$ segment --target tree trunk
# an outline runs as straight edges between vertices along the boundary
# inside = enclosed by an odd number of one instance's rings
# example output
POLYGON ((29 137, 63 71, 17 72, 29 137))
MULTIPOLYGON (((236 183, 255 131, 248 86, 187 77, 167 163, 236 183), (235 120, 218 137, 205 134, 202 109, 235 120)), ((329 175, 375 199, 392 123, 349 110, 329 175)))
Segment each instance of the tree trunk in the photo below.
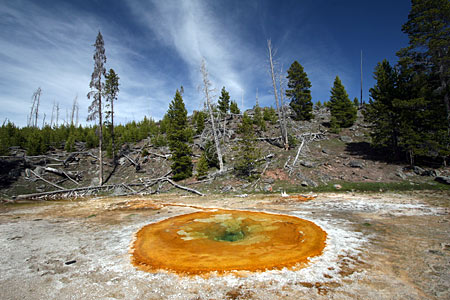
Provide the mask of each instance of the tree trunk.
POLYGON ((445 79, 445 77, 443 73, 443 66, 441 66, 440 69, 441 69, 440 76, 441 84, 441 88, 444 92, 444 104, 446 109, 447 125, 447 131, 449 138, 450 136, 450 102, 448 93, 447 88, 447 83, 445 79))
POLYGON ((214 140, 218 157, 219 163, 219 173, 223 172, 224 169, 222 155, 218 138, 215 126, 214 118, 212 108, 210 101, 209 89, 210 83, 208 78, 208 74, 206 68, 205 62, 203 59, 202 63, 201 70, 203 78, 204 87, 204 91, 207 103, 207 105, 209 113, 212 126, 214 140))
POLYGON ((215 144, 219 162, 219 171, 222 172, 223 172, 223 163, 221 151, 219 141, 216 130, 215 125, 214 118, 211 105, 210 103, 209 96, 207 89, 205 89, 205 93, 206 95, 208 108, 211 122, 212 126, 213 133, 214 139, 215 144))
POLYGON ((114 127, 114 112, 113 105, 114 99, 111 99, 111 131, 112 149, 112 154, 114 165, 116 164, 115 148, 115 144, 114 127))
POLYGON ((289 140, 288 140, 286 116, 284 105, 284 97, 283 99, 284 92, 283 87, 282 70, 281 70, 279 75, 280 95, 282 121, 284 133, 283 139, 284 137, 284 144, 286 152, 288 149, 289 151, 289 140))
POLYGON ((226 121, 227 115, 225 112, 224 116, 223 127, 223 142, 225 143, 226 127, 226 121))
MULTIPOLYGON (((101 86, 100 84, 99 93, 99 100, 98 105, 99 105, 98 109, 99 115, 99 186, 103 185, 103 175, 102 177, 103 171, 103 167, 102 148, 103 133, 102 122, 102 113, 101 90, 101 86)), ((99 81, 101 81, 101 72, 99 75, 99 81)))
POLYGON ((275 75, 273 60, 273 51, 272 47, 271 42, 270 40, 267 41, 268 49, 270 68, 270 70, 272 81, 274 92, 276 105, 276 109, 277 111, 279 123, 280 125, 281 135, 284 139, 285 134, 284 133, 284 129, 282 117, 279 105, 279 102, 277 89, 275 75))

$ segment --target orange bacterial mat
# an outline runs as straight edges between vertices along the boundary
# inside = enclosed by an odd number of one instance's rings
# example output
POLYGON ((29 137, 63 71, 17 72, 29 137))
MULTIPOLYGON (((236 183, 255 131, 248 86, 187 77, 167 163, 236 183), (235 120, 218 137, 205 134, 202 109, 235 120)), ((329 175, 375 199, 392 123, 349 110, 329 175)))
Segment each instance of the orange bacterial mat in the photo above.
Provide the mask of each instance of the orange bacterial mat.
POLYGON ((259 212, 220 210, 216 211, 200 212, 178 216, 145 226, 136 233, 136 238, 131 247, 132 263, 141 270, 155 272, 161 269, 181 274, 205 274, 216 271, 220 274, 236 271, 262 271, 270 269, 280 269, 284 267, 298 267, 307 262, 309 258, 321 254, 325 245, 326 233, 318 226, 312 222, 291 216, 271 214, 259 212))

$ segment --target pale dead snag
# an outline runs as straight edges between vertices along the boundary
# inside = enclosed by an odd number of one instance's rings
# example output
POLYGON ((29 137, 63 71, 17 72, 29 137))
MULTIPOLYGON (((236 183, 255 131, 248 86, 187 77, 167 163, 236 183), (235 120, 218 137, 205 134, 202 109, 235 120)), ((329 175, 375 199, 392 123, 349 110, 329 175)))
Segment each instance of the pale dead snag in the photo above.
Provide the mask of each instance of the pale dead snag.
POLYGON ((274 92, 276 107, 278 118, 278 120, 280 124, 281 136, 283 137, 284 143, 284 147, 286 150, 290 148, 289 147, 287 139, 287 129, 285 120, 283 117, 281 110, 279 101, 277 87, 276 78, 276 74, 274 68, 274 51, 272 47, 271 41, 270 38, 267 42, 268 52, 269 63, 270 73, 272 81, 274 92))
POLYGON ((220 147, 220 143, 217 134, 215 125, 213 112, 211 102, 211 90, 210 88, 211 84, 208 78, 208 72, 206 68, 206 64, 204 59, 202 60, 201 71, 203 79, 203 90, 205 95, 207 106, 209 112, 210 120, 212 127, 213 135, 219 162, 219 172, 223 172, 224 169, 222 155, 220 147))

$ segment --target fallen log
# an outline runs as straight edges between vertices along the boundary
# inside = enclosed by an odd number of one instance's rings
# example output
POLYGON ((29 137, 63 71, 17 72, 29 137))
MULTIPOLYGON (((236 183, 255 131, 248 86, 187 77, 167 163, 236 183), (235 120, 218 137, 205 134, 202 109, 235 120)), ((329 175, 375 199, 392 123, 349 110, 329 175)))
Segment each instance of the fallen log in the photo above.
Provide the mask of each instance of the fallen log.
POLYGON ((63 165, 66 167, 68 167, 69 163, 75 160, 76 156, 79 156, 77 155, 81 153, 79 152, 74 152, 72 153, 63 161, 63 165))
POLYGON ((127 155, 125 154, 122 155, 129 160, 134 166, 138 166, 138 164, 131 158, 127 155))
MULTIPOLYGON (((53 191, 36 193, 20 195, 16 196, 15 199, 18 200, 34 198, 41 197, 51 196, 59 194, 65 194, 75 192, 80 192, 92 190, 111 189, 117 187, 122 186, 122 184, 119 184, 115 185, 108 185, 98 186, 82 187, 70 189, 64 189, 53 191)), ((137 185, 141 185, 142 184, 138 184, 134 183, 136 184, 132 184, 133 186, 137 185)))
POLYGON ((72 181, 73 182, 78 185, 79 183, 75 180, 80 180, 80 176, 81 177, 78 173, 75 173, 68 171, 67 172, 62 170, 57 169, 50 167, 45 167, 44 170, 51 173, 56 174, 60 176, 65 177, 72 181))
POLYGON ((294 168, 299 156, 302 149, 305 143, 305 139, 303 137, 302 140, 301 145, 300 145, 294 160, 292 164, 292 168, 294 168))
POLYGON ((175 183, 175 182, 170 179, 166 177, 166 178, 163 179, 168 182, 174 186, 180 189, 184 190, 197 194, 201 196, 205 196, 204 194, 194 189, 193 189, 186 187, 180 185, 175 183))
POLYGON ((64 188, 56 184, 45 179, 32 170, 31 169, 27 169, 27 171, 31 173, 37 178, 57 188, 61 190, 64 190, 64 188))
MULTIPOLYGON (((60 194, 70 194, 78 192, 85 192, 94 190, 111 189, 119 187, 124 187, 132 192, 126 193, 116 196, 122 196, 133 195, 137 194, 146 189, 156 184, 161 183, 167 182, 177 188, 203 196, 204 194, 194 189, 179 185, 167 177, 161 177, 154 179, 148 179, 147 182, 124 184, 123 183, 119 184, 96 186, 74 188, 72 189, 65 189, 61 188, 60 190, 45 192, 35 193, 29 194, 19 195, 14 198, 16 200, 21 200, 34 198, 54 196, 60 194), (144 190, 137 191, 131 188, 133 186, 145 186, 144 190)), ((159 192, 159 188, 158 190, 155 192, 159 192)))
POLYGON ((166 154, 162 155, 157 153, 152 152, 148 152, 149 154, 159 157, 166 159, 167 159, 172 155, 170 154, 166 154))

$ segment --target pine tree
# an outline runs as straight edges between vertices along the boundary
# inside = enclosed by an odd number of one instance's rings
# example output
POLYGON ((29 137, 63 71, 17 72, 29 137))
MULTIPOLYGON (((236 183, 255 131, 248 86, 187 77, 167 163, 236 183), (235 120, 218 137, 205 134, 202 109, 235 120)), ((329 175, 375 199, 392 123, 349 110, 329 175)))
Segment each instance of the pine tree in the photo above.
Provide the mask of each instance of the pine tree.
POLYGON ((205 153, 203 152, 199 160, 197 165, 197 169, 196 178, 199 179, 207 175, 208 171, 209 168, 207 159, 205 153))
POLYGON ((397 54, 401 59, 410 61, 417 71, 431 75, 428 82, 432 84, 434 93, 439 95, 438 99, 443 103, 446 114, 448 135, 450 136, 450 100, 449 98, 450 88, 450 3, 448 0, 412 0, 412 5, 411 10, 408 16, 408 21, 402 26, 402 31, 408 35, 409 39, 409 46, 399 51, 397 54))
POLYGON ((218 106, 219 110, 223 115, 227 114, 230 107, 230 98, 229 94, 226 90, 224 86, 221 91, 221 95, 218 100, 218 106))
POLYGON ((167 114, 168 123, 167 134, 170 149, 172 153, 172 158, 171 156, 172 163, 171 167, 174 180, 180 180, 191 177, 193 166, 191 158, 192 151, 188 143, 189 143, 192 137, 192 131, 189 129, 187 117, 187 112, 180 92, 177 90, 174 98, 170 104, 167 114))
POLYGON ((237 148, 238 152, 237 157, 234 164, 234 168, 237 176, 243 177, 251 180, 257 178, 256 169, 260 164, 258 160, 261 156, 259 148, 256 146, 256 142, 254 134, 253 123, 252 119, 245 113, 244 114, 241 125, 239 127, 239 132, 242 137, 237 148))
POLYGON ((357 108, 359 107, 359 101, 357 97, 355 97, 353 101, 354 106, 357 108))
POLYGON ((203 111, 194 111, 193 116, 193 123, 195 124, 196 128, 196 134, 201 134, 205 128, 205 121, 207 117, 207 114, 203 111))
POLYGON ((291 99, 290 105, 296 114, 294 118, 296 120, 311 120, 313 117, 312 111, 313 109, 313 104, 311 100, 311 90, 310 92, 311 84, 306 73, 301 65, 298 61, 294 61, 287 72, 288 72, 288 88, 290 88, 286 90, 286 96, 291 99))
MULTIPOLYGON (((225 142, 226 132, 226 120, 227 122, 226 116, 229 110, 230 104, 230 98, 229 93, 225 90, 224 86, 221 91, 221 96, 219 97, 218 104, 218 108, 220 112, 220 116, 223 118, 223 127, 222 125, 223 130, 222 139, 223 137, 223 142, 225 142)), ((220 123, 219 126, 220 128, 220 123)))
POLYGON ((232 100, 230 104, 230 112, 233 114, 240 114, 240 110, 237 103, 236 102, 232 100))
POLYGON ((263 116, 264 120, 269 122, 271 125, 275 125, 278 121, 278 118, 275 109, 272 107, 265 107, 263 111, 263 116))
POLYGON ((337 75, 334 82, 334 85, 331 90, 331 95, 329 103, 329 107, 331 112, 331 126, 338 128, 346 128, 352 126, 356 119, 357 115, 357 111, 353 104, 350 100, 348 95, 339 77, 337 75))
POLYGON ((399 149, 398 147, 399 131, 399 111, 394 105, 393 100, 399 96, 396 89, 398 77, 397 72, 391 66, 387 60, 384 60, 375 67, 374 77, 377 82, 375 86, 370 89, 370 98, 369 103, 364 111, 365 120, 371 124, 371 128, 372 130, 370 134, 373 145, 379 148, 389 148, 395 159, 398 155, 399 149))
POLYGON ((104 92, 106 97, 107 107, 109 110, 106 111, 106 120, 111 120, 109 123, 111 139, 111 147, 112 155, 114 162, 116 161, 115 156, 115 147, 114 120, 114 102, 117 101, 117 97, 119 90, 119 77, 112 68, 106 75, 105 87, 104 92))
POLYGON ((259 105, 256 105, 254 109, 254 112, 253 121, 256 126, 258 126, 261 131, 265 131, 267 129, 266 126, 266 125, 261 108, 260 109, 259 105))
POLYGON ((103 134, 102 130, 103 126, 102 117, 102 92, 104 88, 104 84, 102 81, 102 77, 105 76, 106 70, 104 66, 106 59, 103 38, 99 30, 96 41, 94 45, 96 49, 93 57, 94 61, 94 70, 92 74, 90 85, 91 91, 87 95, 88 99, 94 98, 92 102, 88 109, 89 114, 87 118, 88 121, 96 120, 98 116, 99 124, 99 185, 103 185, 103 167, 102 148, 103 134))

